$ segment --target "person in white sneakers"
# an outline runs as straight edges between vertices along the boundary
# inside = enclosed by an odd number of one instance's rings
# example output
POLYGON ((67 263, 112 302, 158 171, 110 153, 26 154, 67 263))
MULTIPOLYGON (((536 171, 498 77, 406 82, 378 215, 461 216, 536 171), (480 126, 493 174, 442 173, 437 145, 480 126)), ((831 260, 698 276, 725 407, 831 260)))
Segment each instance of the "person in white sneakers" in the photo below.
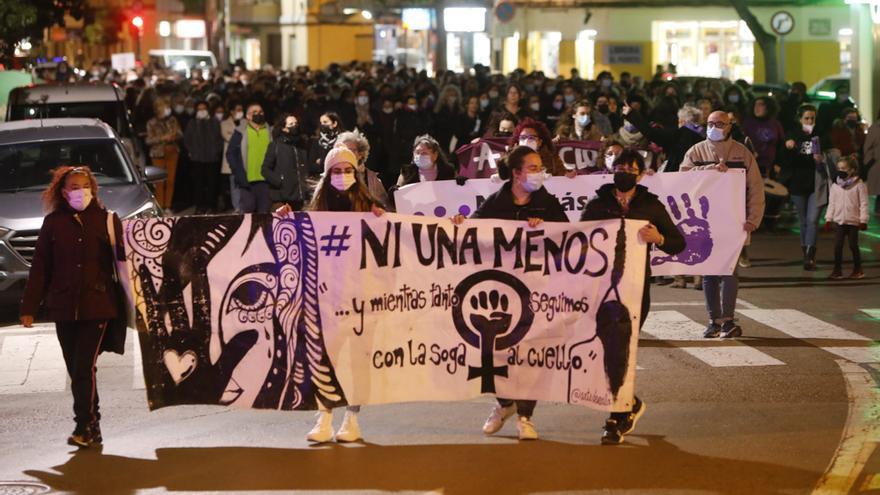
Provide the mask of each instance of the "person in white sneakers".
MULTIPOLYGON (((347 147, 338 147, 330 149, 324 160, 324 174, 308 209, 312 211, 328 211, 371 212, 380 217, 385 211, 376 199, 370 195, 366 185, 358 177, 356 170, 358 159, 347 147)), ((347 407, 342 424, 335 436, 336 442, 354 442, 362 439, 357 416, 361 406, 353 405, 347 407)), ((309 442, 322 443, 331 441, 334 437, 332 425, 332 411, 324 409, 318 411, 316 425, 306 434, 309 442)), ((285 205, 275 212, 284 215, 292 210, 289 205, 285 205)))

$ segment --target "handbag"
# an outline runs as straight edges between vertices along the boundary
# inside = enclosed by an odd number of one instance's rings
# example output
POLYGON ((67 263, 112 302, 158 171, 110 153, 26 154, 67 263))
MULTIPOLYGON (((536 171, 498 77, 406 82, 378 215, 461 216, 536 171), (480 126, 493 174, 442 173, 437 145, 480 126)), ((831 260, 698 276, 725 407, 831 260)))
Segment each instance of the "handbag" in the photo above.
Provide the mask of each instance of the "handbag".
POLYGON ((108 211, 106 223, 112 252, 113 282, 113 289, 114 299, 117 310, 117 316, 108 322, 105 334, 101 344, 100 352, 111 352, 119 354, 124 354, 127 331, 133 315, 133 306, 126 290, 127 280, 120 275, 125 273, 126 262, 117 260, 117 249, 114 216, 113 211, 108 211))

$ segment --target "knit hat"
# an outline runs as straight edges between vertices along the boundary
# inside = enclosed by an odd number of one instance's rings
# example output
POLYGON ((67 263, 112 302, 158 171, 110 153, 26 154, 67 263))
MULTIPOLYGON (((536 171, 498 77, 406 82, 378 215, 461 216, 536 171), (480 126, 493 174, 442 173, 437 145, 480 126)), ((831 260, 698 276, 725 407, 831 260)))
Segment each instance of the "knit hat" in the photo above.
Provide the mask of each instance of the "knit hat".
POLYGON ((324 163, 324 173, 326 174, 329 172, 330 168, 339 163, 348 163, 355 167, 358 161, 355 155, 348 149, 344 147, 334 147, 326 155, 324 163))

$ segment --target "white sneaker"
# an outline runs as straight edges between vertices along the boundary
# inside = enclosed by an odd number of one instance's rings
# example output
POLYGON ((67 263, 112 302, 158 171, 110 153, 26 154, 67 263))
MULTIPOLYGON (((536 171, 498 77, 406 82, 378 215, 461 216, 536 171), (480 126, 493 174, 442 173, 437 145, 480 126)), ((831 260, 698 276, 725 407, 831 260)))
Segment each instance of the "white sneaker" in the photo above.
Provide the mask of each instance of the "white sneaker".
POLYGON ((344 443, 349 442, 355 442, 361 440, 362 438, 357 418, 357 413, 350 411, 346 411, 342 424, 336 434, 336 441, 344 443))
POLYGON ((517 423, 518 436, 520 440, 538 440, 538 434, 533 424, 528 417, 520 416, 517 423))
POLYGON ((311 429, 307 435, 307 440, 316 443, 323 443, 331 441, 333 437, 332 420, 332 412, 328 411, 320 411, 316 414, 317 420, 315 426, 311 429))
POLYGON ((505 421, 515 413, 516 409, 515 403, 503 408, 500 404, 496 404, 486 421, 482 429, 485 434, 490 435, 495 433, 501 429, 505 421))

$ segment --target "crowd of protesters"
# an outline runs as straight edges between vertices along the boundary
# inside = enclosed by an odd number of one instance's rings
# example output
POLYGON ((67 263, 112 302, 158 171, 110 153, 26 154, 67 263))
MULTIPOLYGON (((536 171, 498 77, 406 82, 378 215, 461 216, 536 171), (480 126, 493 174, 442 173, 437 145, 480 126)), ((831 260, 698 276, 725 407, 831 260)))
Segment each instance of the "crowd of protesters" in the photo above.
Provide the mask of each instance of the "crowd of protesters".
MULTIPOLYGON (((377 216, 393 210, 393 190, 413 183, 440 180, 467 181, 460 174, 454 150, 484 138, 507 138, 506 166, 499 168, 504 184, 475 211, 474 218, 525 220, 533 227, 544 221, 568 221, 558 200, 542 187, 547 175, 574 177, 580 173, 614 173, 613 183, 604 185, 584 210, 582 220, 625 217, 650 221, 639 233, 644 241, 672 255, 685 249, 685 241, 658 198, 638 183, 647 174, 740 168, 746 171, 746 239, 766 220, 773 220, 789 197, 797 213, 804 270, 815 271, 820 211, 826 206, 825 227, 836 231, 832 279, 842 279, 842 249, 848 241, 854 266, 849 278, 863 278, 857 233, 868 225, 868 195, 880 196, 880 116, 868 130, 846 87, 838 89, 834 100, 818 106, 807 101, 804 83, 792 83, 790 91, 756 96, 747 82, 715 79, 677 79, 661 71, 650 80, 602 71, 595 80, 583 80, 574 69, 568 79, 517 70, 505 77, 479 65, 466 73, 440 72, 434 77, 388 63, 354 63, 318 70, 279 71, 269 68, 251 72, 238 63, 230 71, 194 71, 190 78, 171 72, 142 70, 122 75, 96 64, 86 78, 123 84, 132 122, 152 165, 166 169, 168 179, 156 186, 156 200, 169 212, 203 214, 216 212, 263 213, 297 210, 373 212, 377 216), (596 163, 587 170, 575 170, 562 162, 555 146, 562 139, 600 142, 596 163)), ((107 213, 90 203, 98 189, 89 169, 68 167, 58 172, 46 195, 56 217, 91 210, 93 228, 100 229, 107 213)), ((703 337, 735 338, 743 334, 734 317, 738 282, 736 271, 730 276, 707 276, 693 283, 704 292, 709 322, 703 337)), ((77 428, 69 441, 82 446, 100 442, 93 360, 76 370, 77 428)), ((499 398, 483 428, 487 435, 498 431, 506 419, 517 413, 520 439, 538 438, 531 417, 536 403, 499 398)), ((646 408, 638 397, 631 411, 612 414, 605 424, 603 443, 621 443, 646 408)), ((356 405, 348 407, 336 440, 353 441, 360 439, 356 405)), ((332 411, 323 410, 307 437, 323 443, 332 439, 332 411)), ((22 323, 31 325, 42 295, 32 281, 22 312, 22 323)), ((44 246, 35 253, 36 281, 44 258, 63 255, 44 246)), ((89 329, 89 349, 99 346, 107 324, 89 329)), ((644 323, 650 305, 647 276, 639 324, 644 323)), ((750 266, 745 248, 738 266, 750 266)), ((683 276, 673 282, 678 288, 688 285, 683 276)), ((59 80, 75 77, 60 69, 59 80)))

